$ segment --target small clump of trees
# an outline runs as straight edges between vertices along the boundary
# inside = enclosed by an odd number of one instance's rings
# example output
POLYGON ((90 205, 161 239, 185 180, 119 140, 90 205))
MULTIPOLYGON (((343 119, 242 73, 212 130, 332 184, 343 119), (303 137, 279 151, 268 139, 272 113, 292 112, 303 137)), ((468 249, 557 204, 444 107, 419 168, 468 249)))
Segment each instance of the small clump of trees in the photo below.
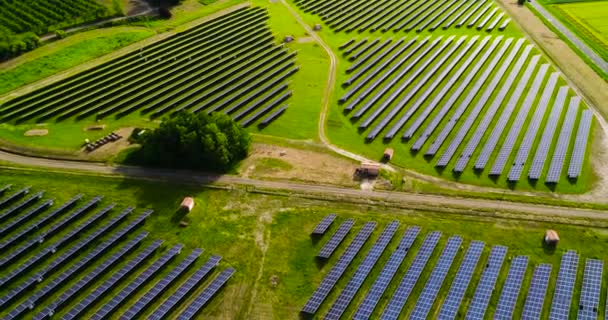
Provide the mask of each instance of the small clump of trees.
POLYGON ((139 163, 149 165, 173 168, 200 169, 224 172, 228 171, 248 155, 251 143, 250 134, 242 127, 228 116, 222 113, 216 113, 209 115, 204 112, 196 114, 184 112, 162 122, 159 128, 140 134, 137 140, 142 146, 137 157, 139 163))

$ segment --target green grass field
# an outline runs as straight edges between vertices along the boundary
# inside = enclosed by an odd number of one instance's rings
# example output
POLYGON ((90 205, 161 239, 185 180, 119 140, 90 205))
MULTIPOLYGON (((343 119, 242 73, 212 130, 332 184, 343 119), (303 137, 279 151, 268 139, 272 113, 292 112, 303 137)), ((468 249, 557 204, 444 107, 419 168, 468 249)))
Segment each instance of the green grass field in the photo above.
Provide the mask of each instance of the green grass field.
POLYGON ((573 31, 583 40, 588 44, 603 58, 608 60, 608 1, 595 1, 593 2, 581 2, 563 3, 551 5, 553 11, 558 13, 558 17, 567 24, 569 28, 573 31))
MULTIPOLYGON (((12 183, 16 187, 30 185, 36 190, 47 190, 46 198, 55 197, 57 204, 82 191, 89 198, 98 194, 106 195, 101 205, 118 203, 115 212, 129 205, 136 205, 139 213, 145 208, 153 208, 155 212, 142 228, 152 233, 147 240, 165 239, 165 248, 180 242, 186 245, 185 252, 197 247, 206 248, 203 258, 219 253, 223 258, 220 267, 233 266, 238 271, 225 289, 207 306, 201 315, 207 319, 297 319, 299 310, 365 221, 376 221, 378 225, 372 235, 320 310, 318 317, 326 313, 331 301, 335 299, 384 227, 392 220, 399 220, 402 224, 354 301, 359 303, 395 247, 406 228, 416 224, 422 228, 411 253, 406 258, 380 305, 384 305, 412 260, 425 234, 435 230, 441 231, 443 235, 411 296, 405 312, 411 312, 415 299, 421 291, 445 243, 450 236, 458 234, 464 239, 463 249, 457 256, 438 297, 439 302, 444 298, 470 240, 482 240, 487 244, 478 266, 486 259, 492 244, 509 246, 507 257, 526 254, 531 260, 514 318, 518 317, 532 272, 532 267, 540 262, 553 264, 553 273, 548 292, 544 316, 547 316, 562 252, 567 249, 577 250, 581 256, 577 285, 572 301, 572 316, 577 310, 584 258, 603 258, 608 240, 606 229, 570 226, 564 224, 465 216, 454 213, 425 212, 343 204, 333 202, 249 193, 237 189, 230 191, 212 190, 190 185, 63 174, 0 169, 3 184, 12 183), (339 216, 328 234, 334 231, 342 220, 353 217, 356 221, 355 227, 326 265, 315 264, 314 256, 328 238, 326 234, 319 242, 313 242, 308 235, 321 218, 332 211, 339 216), (187 195, 195 196, 195 210, 187 216, 191 226, 181 229, 171 219, 181 199, 187 195), (557 229, 562 239, 556 251, 546 250, 541 244, 542 235, 547 228, 557 229)), ((488 314, 495 308, 508 268, 508 257, 502 268, 488 314)), ((462 306, 468 305, 482 269, 478 268, 462 306)), ((52 300, 53 295, 33 310, 38 312, 41 307, 52 300)), ((351 315, 356 309, 356 303, 347 309, 346 315, 351 315)), ((107 294, 102 303, 118 291, 114 290, 107 294)), ((153 308, 148 308, 144 314, 149 314, 153 308)), ((58 314, 66 312, 68 308, 63 308, 58 314)), ((601 292, 607 291, 605 282, 601 292)), ((600 306, 605 305, 603 295, 600 306)), ((74 299, 84 298, 83 293, 74 299)))

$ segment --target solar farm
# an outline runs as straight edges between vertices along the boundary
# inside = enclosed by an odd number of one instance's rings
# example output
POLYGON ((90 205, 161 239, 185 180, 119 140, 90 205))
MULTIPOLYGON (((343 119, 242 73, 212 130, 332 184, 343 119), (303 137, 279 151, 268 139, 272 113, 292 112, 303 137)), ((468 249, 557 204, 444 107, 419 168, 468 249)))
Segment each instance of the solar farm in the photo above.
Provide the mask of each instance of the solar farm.
MULTIPOLYGON (((551 264, 543 263, 532 265, 528 256, 509 251, 508 247, 497 244, 488 244, 478 240, 465 241, 460 235, 447 236, 438 231, 426 231, 417 226, 407 226, 402 236, 397 232, 400 222, 395 220, 385 226, 366 252, 362 248, 376 229, 377 223, 368 221, 358 230, 350 242, 342 244, 347 247, 337 256, 334 264, 326 266, 326 271, 317 287, 301 308, 301 313, 306 317, 329 319, 351 318, 356 319, 425 319, 429 318, 446 319, 462 318, 467 319, 539 319, 543 318, 556 319, 597 319, 605 305, 600 304, 604 265, 602 260, 584 259, 573 249, 562 252, 560 265, 554 271, 551 264), (579 263, 582 269, 582 281, 577 281, 579 263), (392 242, 398 243, 392 252, 386 248, 392 242), (554 282, 554 293, 548 291, 549 281, 554 282), (408 265, 403 267, 406 256, 413 256, 408 265), (437 241, 444 236, 449 238, 440 246, 437 241), (357 254, 362 257, 357 264, 352 263, 357 254), (501 283, 497 281, 501 273, 507 275, 501 283), (580 301, 573 301, 575 291, 579 293, 580 301), (373 283, 362 290, 363 282, 373 283), (421 243, 416 250, 412 249, 414 243, 421 243), (378 263, 382 256, 387 256, 383 263, 378 263), (495 304, 491 310, 489 306, 492 298, 495 304), (423 288, 413 294, 415 286, 423 288), (432 254, 438 257, 430 261, 432 254)), ((311 235, 322 242, 330 243, 343 238, 352 229, 341 227, 354 221, 349 218, 332 230, 330 226, 338 223, 335 214, 322 219, 311 235)), ((315 258, 327 261, 328 255, 324 247, 315 258)))
POLYGON ((134 113, 153 119, 183 111, 196 112, 224 112, 244 126, 254 125, 266 126, 285 112, 292 93, 289 86, 289 77, 298 71, 299 67, 296 63, 296 52, 277 44, 272 31, 267 27, 268 14, 267 10, 257 7, 240 9, 124 55, 81 73, 72 76, 6 102, 0 108, 0 116, 3 122, 20 123, 91 119, 121 118, 134 113))
POLYGON ((170 316, 182 319, 195 319, 214 296, 218 294, 236 271, 233 267, 219 267, 222 256, 210 254, 199 248, 187 251, 182 244, 172 244, 156 238, 143 229, 153 210, 138 210, 134 207, 120 208, 116 203, 102 204, 103 196, 89 197, 79 193, 63 203, 57 203, 42 191, 34 192, 31 187, 15 188, 7 185, 0 188, 0 235, 1 243, 0 314, 5 319, 21 319, 25 317, 36 319, 60 318, 65 319, 105 319, 109 318, 137 319, 148 313, 151 319, 162 319, 170 316))

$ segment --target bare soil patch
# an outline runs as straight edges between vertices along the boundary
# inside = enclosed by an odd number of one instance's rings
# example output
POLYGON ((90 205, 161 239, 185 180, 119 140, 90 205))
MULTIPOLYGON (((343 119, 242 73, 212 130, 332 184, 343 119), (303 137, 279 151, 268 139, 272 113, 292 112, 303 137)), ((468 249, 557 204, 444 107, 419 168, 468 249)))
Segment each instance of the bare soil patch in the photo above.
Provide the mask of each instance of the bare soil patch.
POLYGON ((302 181, 320 184, 328 184, 350 186, 357 186, 358 182, 353 179, 353 174, 357 165, 348 160, 320 152, 290 148, 264 144, 254 144, 250 155, 243 163, 240 169, 241 176, 266 179, 278 179, 302 181), (276 159, 285 165, 270 168, 266 167, 269 159, 276 159))
POLYGON ((121 151, 127 148, 131 145, 128 141, 128 138, 131 134, 134 129, 132 126, 127 128, 123 128, 113 131, 115 133, 121 136, 122 138, 116 141, 108 143, 90 152, 85 152, 84 148, 80 151, 84 154, 87 154, 88 157, 92 159, 101 159, 109 157, 117 154, 121 151))
POLYGON ((36 136, 44 136, 48 135, 49 131, 48 129, 30 129, 24 133, 24 136, 29 136, 27 137, 36 136))

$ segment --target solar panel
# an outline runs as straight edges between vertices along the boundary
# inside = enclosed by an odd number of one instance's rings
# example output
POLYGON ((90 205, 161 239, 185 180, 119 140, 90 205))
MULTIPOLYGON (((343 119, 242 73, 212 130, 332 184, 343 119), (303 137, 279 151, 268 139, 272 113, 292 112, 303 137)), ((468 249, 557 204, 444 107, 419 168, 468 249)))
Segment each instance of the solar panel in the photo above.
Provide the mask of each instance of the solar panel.
POLYGON ((558 183, 561 175, 564 162, 570 145, 572 132, 576 119, 579 107, 580 98, 576 96, 571 98, 568 110, 561 129, 549 169, 545 182, 550 183, 558 183))
MULTIPOLYGON (((378 130, 378 133, 401 111, 413 96, 418 93, 430 78, 434 76, 440 67, 443 67, 441 73, 435 77, 433 81, 391 128, 384 138, 393 138, 396 134, 414 114, 440 84, 448 75, 452 70, 470 50, 478 39, 478 36, 474 36, 467 44, 452 60, 447 66, 443 65, 464 39, 463 37, 453 46, 449 52, 428 71, 422 79, 418 81, 415 87, 409 90, 405 97, 400 98, 397 104, 382 120, 374 129, 370 134, 378 130)), ((489 36, 482 41, 487 43, 489 36)), ((478 47, 476 53, 481 49, 478 47)))
MULTIPOLYGON (((484 4, 484 1, 479 1, 477 5, 465 16, 463 18, 456 26, 458 28, 459 28, 466 23, 467 20, 484 4)), ((469 9, 467 8, 463 9, 465 10, 469 9)))
POLYGON ((537 320, 541 318, 544 302, 552 268, 551 264, 541 264, 535 268, 530 285, 522 313, 522 320, 537 320))
POLYGON ((568 86, 561 86, 559 90, 543 132, 530 168, 529 170, 528 177, 535 180, 539 179, 542 172, 549 149, 552 143, 557 126, 565 103, 569 88, 568 86))
POLYGON ((8 184, 6 185, 1 188, 0 189, 0 196, 4 195, 6 192, 6 191, 10 190, 10 189, 12 186, 12 184, 8 184))
POLYGON ((355 60, 360 56, 365 53, 371 48, 377 44, 380 40, 380 38, 378 38, 369 43, 365 46, 361 48, 356 52, 352 54, 349 58, 350 61, 354 61, 355 60))
POLYGON ((408 253, 420 230, 420 227, 415 226, 409 228, 407 230, 396 248, 371 287, 368 291, 363 301, 359 306, 353 318, 359 320, 369 319, 378 302, 396 273, 399 267, 408 253))
POLYGON ((525 165, 539 129, 545 113, 545 111, 550 100, 558 80, 559 75, 558 71, 551 74, 542 94, 532 118, 529 123, 523 139, 520 144, 516 157, 508 174, 507 181, 519 181, 522 172, 525 165))
POLYGON ((194 290, 203 280, 218 264, 221 259, 221 256, 214 255, 206 261, 204 265, 202 266, 191 276, 168 298, 147 318, 159 320, 164 318, 182 301, 186 298, 188 294, 194 290))
POLYGON ((493 246, 477 287, 474 295, 467 311, 466 319, 483 319, 490 299, 494 290, 494 287, 503 263, 507 251, 507 247, 501 246, 493 246))
MULTIPOLYGON (((492 4, 488 4, 487 6, 483 8, 473 20, 471 20, 467 26, 468 27, 470 28, 474 26, 477 22, 492 6, 492 4)), ((496 10, 496 8, 495 8, 493 12, 497 11, 496 10)))
MULTIPOLYGON (((148 216, 151 214, 152 210, 147 210, 122 228, 114 233, 106 240, 96 247, 84 257, 77 260, 77 262, 48 283, 42 288, 38 290, 25 301, 19 305, 9 313, 9 318, 12 319, 19 317, 27 309, 31 309, 37 301, 47 296, 52 293, 67 280, 72 277, 101 255, 108 250, 127 234, 132 231, 138 225, 148 216)), ((84 240, 72 247, 60 257, 54 260, 35 276, 38 279, 50 274, 58 269, 58 266, 64 263, 70 257, 79 252, 82 247, 90 242, 104 233, 118 221, 122 218, 115 217, 113 220, 95 231, 84 240)))
POLYGON ((431 309, 434 303, 438 293, 442 286, 446 276, 452 265, 454 259, 462 243, 462 238, 459 236, 452 236, 448 241, 425 286, 420 295, 412 312, 409 317, 411 319, 415 319, 426 320, 429 312, 431 309))
POLYGON ((321 304, 326 298, 337 282, 342 276, 346 269, 358 253, 373 231, 376 225, 376 222, 367 222, 362 228, 349 245, 338 261, 327 274, 302 309, 302 313, 315 314, 321 304))
POLYGON ((499 9, 495 8, 478 24, 477 29, 480 30, 483 28, 494 15, 497 11, 499 9))
POLYGON ((47 200, 33 208, 27 211, 27 212, 12 219, 8 222, 0 227, 0 236, 10 232, 23 223, 45 209, 53 205, 54 200, 53 199, 47 200))
POLYGON ((342 242, 350 231, 354 223, 354 219, 349 219, 344 221, 328 241, 321 249, 317 255, 317 257, 328 259, 342 242))
POLYGON ((407 271, 386 307, 382 315, 382 319, 397 319, 409 297, 410 294, 413 288, 416 284, 430 257, 431 256, 438 241, 441 236, 441 232, 435 231, 427 235, 414 260, 407 271))
POLYGON ((140 314, 151 302, 157 298, 182 274, 196 261, 203 251, 202 249, 196 249, 182 261, 181 261, 179 265, 172 269, 170 273, 160 280, 141 297, 120 317, 121 320, 137 318, 140 314))
POLYGON ((554 293, 549 319, 551 320, 568 319, 569 317, 570 308, 573 291, 576 279, 579 257, 575 251, 569 250, 562 257, 559 271, 554 293))
POLYGON ((603 268, 603 261, 594 259, 587 259, 585 266, 584 275, 578 311, 578 319, 585 319, 594 320, 598 318, 598 310, 601 292, 603 268))
POLYGON ((503 133, 504 130, 523 92, 526 88, 529 80, 533 73, 540 58, 540 55, 535 55, 531 60, 518 83, 517 84, 501 114, 490 135, 487 139, 475 163, 474 168, 478 170, 484 169, 498 142, 503 133))
MULTIPOLYGON (((507 136, 503 142, 500 150, 495 160, 489 173, 489 175, 497 176, 501 174, 508 159, 511 153, 519 135, 524 126, 525 121, 532 105, 537 96, 546 74, 549 67, 549 64, 543 64, 540 68, 521 106, 513 123, 508 131, 507 136)), ((485 168, 485 163, 480 160, 480 167, 482 164, 485 168)))
POLYGON ((500 13, 486 29, 486 31, 492 31, 498 24, 504 15, 504 13, 500 13))
POLYGON ((360 129, 367 128, 413 81, 417 79, 428 66, 450 45, 455 36, 451 36, 436 50, 432 54, 429 58, 424 61, 412 74, 397 87, 393 89, 393 86, 400 82, 403 77, 419 62, 423 60, 425 51, 419 55, 394 77, 391 80, 386 86, 382 87, 378 93, 371 98, 355 113, 353 117, 356 118, 360 117, 376 103, 380 100, 380 98, 390 91, 393 92, 387 97, 382 99, 382 103, 373 110, 371 114, 364 119, 359 126, 360 129))
POLYGON ((196 315, 216 293, 220 290, 236 271, 234 268, 228 268, 223 271, 212 281, 178 317, 179 320, 193 319, 196 315))
MULTIPOLYGON (((401 38, 387 49, 381 52, 378 56, 368 63, 367 63, 358 71, 349 77, 350 78, 341 84, 345 87, 350 85, 373 68, 376 67, 371 73, 378 72, 384 68, 379 68, 381 61, 392 52, 403 44, 405 38, 401 38)), ((387 65, 395 59, 398 55, 396 54, 389 57, 381 63, 384 65, 387 65)), ((359 62, 352 64, 345 72, 349 73, 353 71, 359 67, 359 62)), ((401 47, 398 53, 406 50, 409 46, 415 42, 415 39, 408 41, 404 47, 401 47)), ((369 75, 365 78, 369 78, 369 75)))
MULTIPOLYGON (((530 52, 533 47, 532 45, 527 45, 516 63, 512 68, 506 79, 501 84, 500 89, 489 106, 485 109, 485 113, 474 132, 473 136, 468 139, 468 142, 457 161, 453 170, 456 172, 463 172, 478 145, 484 136, 496 114, 504 99, 508 93, 521 69, 525 63, 530 52)), ((490 85, 493 89, 489 91, 486 89, 480 100, 460 129, 457 136, 458 139, 454 138, 452 144, 455 142, 461 143, 468 132, 473 126, 475 121, 480 114, 485 105, 489 100, 500 80, 502 77, 497 74, 494 78, 490 85)), ((517 43, 512 53, 519 49, 517 43)), ((502 66, 498 72, 502 71, 506 72, 506 67, 503 71, 502 66)), ((511 58, 508 55, 507 59, 511 58)))
POLYGON ((381 44, 368 53, 363 57, 354 63, 347 69, 347 73, 351 72, 359 67, 369 60, 369 59, 387 46, 392 42, 392 39, 388 39, 381 44))
POLYGON ((45 223, 59 214, 67 210, 79 200, 82 198, 82 194, 79 194, 66 202, 59 207, 33 222, 25 227, 21 229, 16 233, 7 238, 0 241, 0 250, 6 249, 9 245, 12 246, 18 241, 25 237, 31 232, 38 229, 45 224, 45 223))
POLYGON ((528 261, 528 256, 519 256, 514 258, 512 262, 498 302, 494 316, 494 319, 512 319, 515 308, 523 280, 527 269, 528 261))
POLYGON ((506 29, 507 26, 511 20, 510 18, 508 19, 507 19, 500 25, 499 30, 502 31, 505 29, 506 29))
POLYGON ((177 255, 178 255, 183 247, 183 245, 179 244, 174 246, 148 267, 142 272, 132 281, 118 293, 112 297, 112 299, 104 304, 90 319, 97 320, 104 319, 112 313, 127 299, 150 280, 164 267, 177 255))
POLYGON ((6 219, 12 215, 19 212, 19 211, 33 203, 42 198, 44 191, 40 191, 15 205, 0 213, 0 222, 6 219))
MULTIPOLYGON (((451 77, 446 84, 441 86, 441 90, 436 94, 434 96, 433 100, 429 103, 425 109, 409 127, 403 135, 402 138, 407 139, 411 139, 414 134, 422 124, 428 117, 443 98, 459 79, 468 68, 473 61, 477 58, 479 54, 486 45, 491 37, 489 36, 484 38, 474 51, 451 77)), ((502 37, 497 37, 486 51, 481 59, 476 63, 478 64, 482 61, 486 60, 490 53, 489 51, 493 51, 501 41, 502 37)), ((392 129, 384 138, 392 138, 390 134, 395 130, 392 129)), ((479 69, 474 66, 472 71, 468 71, 475 73, 479 69)))
MULTIPOLYGON (((103 210, 77 227, 71 230, 60 239, 47 247, 41 250, 14 269, 9 272, 0 279, 0 287, 13 280, 30 268, 36 266, 43 259, 55 252, 61 246, 81 233, 84 229, 104 215, 107 211, 103 210)), ((86 238, 80 241, 65 252, 61 256, 50 262, 50 266, 44 269, 43 273, 63 264, 74 255, 78 253, 82 248, 114 226, 127 214, 125 213, 119 215, 102 227, 97 230, 86 238)), ((5 259, 8 261, 14 257, 19 255, 25 250, 36 243, 42 240, 36 240, 20 247, 13 251, 8 255, 2 258, 1 262, 4 264, 5 259)))
POLYGON ((351 278, 332 305, 325 317, 325 319, 340 319, 340 318, 352 300, 371 271, 393 237, 399 225, 399 221, 392 221, 385 229, 376 242, 369 251, 366 256, 360 264, 351 278))
MULTIPOLYGON (((456 11, 457 11, 460 6, 456 7, 454 11, 450 13, 452 13, 456 12, 455 16, 451 14, 446 15, 446 18, 451 16, 451 19, 442 27, 445 31, 447 29, 459 19, 469 8, 475 4, 475 2, 471 1, 462 1, 461 4, 467 3, 467 5, 461 10, 457 12, 456 11)), ((436 27, 432 28, 435 29, 436 27)), ((482 3, 478 4, 481 5, 481 4, 482 3)))
MULTIPOLYGON (((442 110, 446 112, 438 114, 433 121, 433 126, 437 127, 447 112, 456 102, 465 89, 468 89, 466 97, 458 107, 438 135, 425 152, 426 156, 434 156, 455 126, 481 88, 486 84, 487 79, 506 52, 513 40, 512 38, 508 38, 505 42, 471 88, 469 88, 467 82, 463 82, 458 88, 450 97, 442 110)), ((424 141, 417 141, 412 148, 417 147, 419 151, 434 129, 432 130, 427 129, 419 139, 424 141)), ((474 75, 466 79, 471 81, 474 75)))
POLYGON ((61 319, 64 320, 78 319, 82 313, 105 294, 112 289, 124 278, 130 274, 145 262, 160 246, 164 242, 161 240, 156 240, 144 249, 135 257, 130 260, 120 269, 116 272, 112 273, 111 277, 106 280, 92 291, 85 297, 77 302, 75 306, 68 311, 61 319))
POLYGON ((334 212, 324 217, 315 228, 312 233, 314 235, 323 235, 331 225, 334 221, 337 216, 334 212))
POLYGON ((447 296, 442 305, 438 318, 443 319, 455 319, 466 291, 469 285, 472 276, 475 270, 485 244, 480 241, 472 241, 462 261, 458 271, 453 281, 447 296))
POLYGON ((40 320, 45 319, 53 315, 56 311, 82 291, 86 287, 100 277, 112 267, 116 263, 143 241, 143 240, 149 233, 144 231, 140 233, 134 238, 123 245, 114 253, 110 257, 101 260, 99 264, 90 272, 81 277, 77 282, 67 289, 49 305, 33 317, 34 320, 40 320))
POLYGON ((30 192, 30 187, 28 186, 16 192, 5 198, 1 199, 0 200, 0 208, 15 200, 24 195, 30 192))
POLYGON ((582 170, 582 166, 587 147, 589 134, 593 117, 593 113, 587 109, 582 112, 581 119, 578 126, 573 152, 570 161, 568 171, 568 177, 572 179, 577 178, 580 176, 582 170))
POLYGON ((274 111, 265 118, 258 124, 261 126, 266 126, 283 113, 285 112, 288 107, 288 105, 287 104, 280 107, 274 111))

